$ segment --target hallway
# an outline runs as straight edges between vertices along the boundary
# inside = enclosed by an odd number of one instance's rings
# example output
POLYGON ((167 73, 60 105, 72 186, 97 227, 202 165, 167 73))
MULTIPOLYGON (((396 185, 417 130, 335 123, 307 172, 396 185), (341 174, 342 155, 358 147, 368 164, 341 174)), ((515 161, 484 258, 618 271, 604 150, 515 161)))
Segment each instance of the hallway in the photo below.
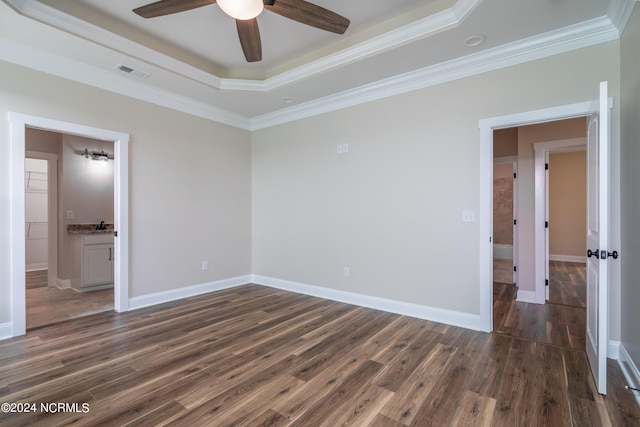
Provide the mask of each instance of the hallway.
POLYGON ((586 294, 586 287, 585 264, 568 262, 550 261, 550 298, 547 304, 542 305, 516 301, 517 287, 512 284, 494 282, 494 331, 497 333, 532 341, 581 350, 585 350, 586 294))

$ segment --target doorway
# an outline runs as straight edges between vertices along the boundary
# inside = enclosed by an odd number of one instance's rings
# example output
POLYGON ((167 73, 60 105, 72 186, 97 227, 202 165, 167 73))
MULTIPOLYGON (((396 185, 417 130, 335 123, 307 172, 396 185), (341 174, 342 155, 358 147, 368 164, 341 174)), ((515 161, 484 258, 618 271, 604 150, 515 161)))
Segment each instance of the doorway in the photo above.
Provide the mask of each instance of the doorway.
POLYGON ((27 330, 103 311, 112 311, 114 306, 112 271, 113 263, 107 263, 111 271, 101 288, 95 287, 79 288, 80 272, 70 269, 75 265, 72 259, 79 252, 72 246, 81 237, 69 234, 69 227, 81 227, 91 228, 90 233, 98 233, 95 229, 103 220, 109 227, 99 233, 112 234, 114 206, 113 183, 113 159, 106 158, 100 162, 87 159, 83 154, 85 150, 104 152, 113 157, 113 142, 97 140, 71 135, 31 128, 26 128, 25 136, 26 156, 25 164, 26 236, 26 324, 27 330), (69 213, 74 213, 74 218, 70 218, 69 213))
POLYGON ((11 258, 11 336, 17 336, 26 334, 26 293, 25 224, 26 220, 25 205, 25 164, 26 150, 25 145, 27 128, 32 128, 73 135, 105 141, 112 141, 114 145, 114 227, 115 231, 114 248, 114 309, 118 312, 127 311, 129 306, 128 261, 128 151, 129 135, 123 133, 66 122, 11 112, 9 115, 11 152, 11 248, 10 252, 11 258))
MULTIPOLYGON (((481 181, 480 186, 480 219, 479 223, 480 235, 486 237, 480 247, 480 277, 481 281, 480 322, 482 330, 489 332, 494 331, 493 316, 493 228, 492 220, 493 214, 493 172, 494 154, 493 139, 495 130, 512 128, 555 121, 585 117, 592 111, 592 102, 579 103, 480 120, 479 124, 480 132, 481 155, 480 170, 481 181)), ((518 282, 519 286, 518 297, 529 302, 545 304, 545 289, 536 287, 536 279, 541 279, 544 284, 544 260, 536 259, 536 263, 531 262, 534 258, 534 249, 537 245, 538 235, 532 232, 524 236, 522 230, 526 224, 532 229, 536 219, 544 220, 544 208, 541 213, 536 208, 518 212, 518 233, 521 249, 518 253, 518 282), (528 244, 524 245, 522 241, 530 241, 535 240, 534 245, 528 244), (523 259, 528 259, 529 263, 522 263, 523 259), (543 267, 540 273, 539 266, 543 267)), ((522 182, 523 174, 533 174, 532 153, 527 163, 518 162, 518 188, 533 188, 533 182, 522 182)), ((518 197, 522 197, 521 191, 518 197)))
MULTIPOLYGON (((599 248, 588 255, 600 255, 601 261, 607 259, 610 242, 609 237, 609 168, 610 110, 613 104, 612 99, 608 97, 608 82, 599 83, 598 97, 595 101, 573 104, 482 120, 479 121, 481 150, 480 177, 481 214, 480 235, 488 238, 480 246, 481 303, 480 312, 481 322, 488 332, 493 331, 493 289, 491 262, 492 242, 491 205, 492 153, 493 133, 495 129, 544 123, 573 118, 589 116, 587 137, 589 158, 588 169, 589 220, 588 235, 592 245, 599 248)), ((601 394, 606 392, 606 364, 608 337, 609 287, 608 263, 592 262, 589 257, 587 261, 588 274, 587 285, 588 291, 585 341, 589 364, 601 394)), ((545 285, 544 256, 540 255, 544 246, 545 211, 543 203, 535 203, 532 219, 533 239, 533 265, 527 273, 521 268, 519 278, 521 284, 526 277, 530 282, 527 288, 530 300, 545 308, 545 285)), ((533 186, 536 190, 536 199, 539 194, 538 190, 543 183, 536 181, 533 186)), ((615 259, 617 254, 614 250, 610 255, 615 259)), ((526 259, 521 250, 520 260, 526 259)), ((523 170, 519 161, 521 179, 523 170)), ((518 230, 522 234, 523 226, 518 230)))
POLYGON ((587 224, 587 191, 586 187, 587 173, 586 138, 583 145, 581 139, 577 141, 558 141, 557 148, 545 150, 545 170, 546 238, 545 252, 546 264, 546 299, 549 303, 586 308, 586 264, 587 238, 586 234, 587 224))
MULTIPOLYGON (((534 300, 535 292, 518 289, 508 285, 495 274, 495 259, 493 284, 494 310, 494 326, 497 333, 578 350, 585 350, 586 314, 586 287, 584 250, 586 246, 586 172, 587 162, 585 149, 587 121, 584 117, 522 126, 496 132, 500 141, 500 134, 510 134, 514 152, 520 151, 526 155, 535 152, 534 168, 529 168, 529 180, 535 187, 535 197, 531 197, 534 206, 524 210, 523 215, 533 217, 535 211, 544 210, 544 253, 530 252, 535 259, 521 260, 532 265, 539 263, 537 257, 543 257, 546 268, 544 277, 547 290, 551 289, 552 297, 540 302, 534 300), (554 141, 532 142, 538 140, 551 139, 575 134, 575 138, 554 141)), ((503 198, 495 184, 500 169, 494 166, 494 254, 496 244, 501 241, 500 228, 495 219, 499 199, 503 198)), ((528 276, 529 286, 537 282, 528 276)), ((494 152, 499 152, 500 147, 494 143, 494 152)), ((532 228, 539 228, 537 223, 528 225, 532 228)))

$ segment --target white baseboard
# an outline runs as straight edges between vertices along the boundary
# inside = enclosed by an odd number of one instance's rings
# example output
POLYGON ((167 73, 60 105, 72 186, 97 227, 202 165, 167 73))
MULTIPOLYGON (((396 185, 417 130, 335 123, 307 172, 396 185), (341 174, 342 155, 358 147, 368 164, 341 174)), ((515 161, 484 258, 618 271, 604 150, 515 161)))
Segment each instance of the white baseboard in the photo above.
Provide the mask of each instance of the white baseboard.
POLYGON ((48 263, 37 263, 33 264, 27 264, 25 267, 25 271, 28 272, 38 271, 43 270, 47 270, 48 268, 48 263))
POLYGON ((408 316, 475 330, 482 330, 480 323, 480 316, 476 315, 437 308, 361 294, 294 282, 257 275, 252 275, 252 283, 258 284, 284 290, 365 307, 408 316))
POLYGON ((71 288, 71 280, 67 279, 62 279, 58 278, 57 281, 57 287, 61 289, 66 289, 71 288))
POLYGON ((538 303, 537 299, 536 298, 536 292, 534 291, 527 291, 519 289, 517 291, 517 296, 516 301, 530 303, 538 303))
POLYGON ((586 257, 582 256, 564 255, 553 254, 549 254, 549 260, 552 261, 574 262, 579 263, 586 263, 586 257))
POLYGON ((494 244, 493 247, 493 258, 498 259, 513 259, 513 247, 512 245, 500 244, 494 244))
MULTIPOLYGON (((620 344, 619 349, 619 354, 618 363, 627 381, 629 386, 636 388, 640 388, 640 371, 629 355, 625 348, 623 344, 620 344)), ((630 390, 634 395, 639 406, 640 406, 640 392, 630 390)))
POLYGON ((154 305, 173 301, 194 296, 247 284, 251 282, 251 275, 246 275, 227 279, 190 286, 151 294, 129 298, 129 310, 133 310, 154 305))
POLYGON ((6 323, 0 324, 0 340, 2 340, 10 338, 13 336, 13 329, 12 324, 13 323, 10 322, 6 323))

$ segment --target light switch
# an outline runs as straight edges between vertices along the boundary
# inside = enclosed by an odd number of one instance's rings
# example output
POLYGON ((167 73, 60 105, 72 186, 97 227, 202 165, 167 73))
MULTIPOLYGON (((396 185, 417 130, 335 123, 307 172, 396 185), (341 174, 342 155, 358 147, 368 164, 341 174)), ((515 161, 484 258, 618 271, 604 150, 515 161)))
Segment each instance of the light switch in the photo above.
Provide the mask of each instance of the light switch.
POLYGON ((345 144, 337 144, 336 151, 337 149, 337 154, 341 154, 348 153, 349 151, 349 144, 347 143, 343 143, 345 144))
POLYGON ((74 219, 74 212, 72 210, 68 210, 67 212, 66 210, 66 219, 70 220, 73 219, 74 219))

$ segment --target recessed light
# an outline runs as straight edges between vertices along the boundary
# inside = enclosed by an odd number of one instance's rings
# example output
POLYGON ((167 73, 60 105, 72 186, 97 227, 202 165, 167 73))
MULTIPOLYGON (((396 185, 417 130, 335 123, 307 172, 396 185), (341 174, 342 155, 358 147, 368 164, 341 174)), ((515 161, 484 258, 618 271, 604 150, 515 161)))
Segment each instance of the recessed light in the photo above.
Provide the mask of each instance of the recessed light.
POLYGON ((285 104, 290 104, 294 102, 294 99, 289 97, 283 97, 282 100, 285 104))
POLYGON ((486 39, 486 37, 482 35, 474 35, 469 37, 464 41, 464 42, 467 47, 475 47, 481 45, 486 39))

